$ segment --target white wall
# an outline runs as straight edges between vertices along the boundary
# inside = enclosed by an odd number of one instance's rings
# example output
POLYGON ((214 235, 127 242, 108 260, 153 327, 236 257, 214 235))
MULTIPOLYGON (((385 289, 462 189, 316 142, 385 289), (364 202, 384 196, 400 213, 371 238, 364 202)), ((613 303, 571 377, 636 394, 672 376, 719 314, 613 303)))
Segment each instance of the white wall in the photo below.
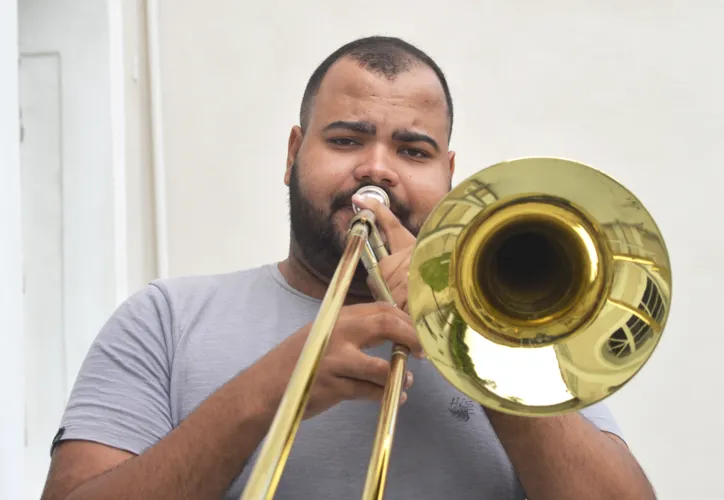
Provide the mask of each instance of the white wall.
POLYGON ((28 352, 25 375, 26 393, 26 498, 39 498, 49 461, 49 448, 69 392, 90 343, 119 300, 126 295, 126 251, 117 252, 117 243, 125 240, 124 131, 123 73, 112 73, 112 68, 121 68, 122 20, 116 15, 117 29, 112 31, 107 3, 90 0, 23 0, 18 3, 21 68, 20 90, 25 139, 21 148, 21 168, 23 172, 23 228, 26 286, 24 305, 26 321, 24 343, 28 352))
POLYGON ((358 36, 378 33, 399 35, 419 44, 440 63, 450 79, 457 112, 453 144, 458 153, 458 181, 480 168, 507 158, 529 155, 559 155, 588 162, 610 172, 641 197, 664 231, 674 264, 674 307, 666 337, 651 363, 625 390, 609 400, 633 447, 664 500, 724 497, 717 470, 724 461, 724 440, 716 430, 724 417, 723 405, 715 395, 723 392, 719 358, 724 341, 715 320, 721 301, 723 241, 719 200, 723 181, 724 72, 719 62, 723 45, 724 2, 710 0, 661 2, 652 0, 602 2, 486 0, 448 2, 370 1, 357 5, 331 1, 250 3, 222 0, 203 2, 181 0, 161 3, 160 20, 168 202, 169 266, 171 275, 224 271, 284 257, 288 240, 286 190, 282 182, 288 131, 295 122, 303 87, 314 66, 339 45, 358 36))
POLYGON ((15 0, 1 0, 0 5, 0 95, 0 318, 2 318, 0 362, 0 385, 2 396, 0 409, 0 499, 22 498, 24 487, 24 461, 18 458, 23 456, 24 446, 24 409, 25 397, 23 384, 18 383, 19 375, 24 372, 22 288, 22 249, 19 153, 18 94, 18 73, 17 8, 15 0))
POLYGON ((115 303, 114 198, 112 137, 111 132, 111 104, 109 32, 106 3, 89 0, 24 0, 19 3, 20 19, 20 50, 23 55, 57 52, 61 57, 63 194, 64 200, 65 317, 64 332, 73 332, 67 336, 69 381, 73 379, 89 342, 115 303))
POLYGON ((153 143, 151 131, 150 100, 146 26, 146 0, 108 0, 122 5, 123 49, 123 68, 122 81, 124 93, 125 125, 125 194, 126 276, 126 288, 129 292, 139 288, 158 275, 156 252, 156 228, 154 212, 153 174, 152 149, 153 143))

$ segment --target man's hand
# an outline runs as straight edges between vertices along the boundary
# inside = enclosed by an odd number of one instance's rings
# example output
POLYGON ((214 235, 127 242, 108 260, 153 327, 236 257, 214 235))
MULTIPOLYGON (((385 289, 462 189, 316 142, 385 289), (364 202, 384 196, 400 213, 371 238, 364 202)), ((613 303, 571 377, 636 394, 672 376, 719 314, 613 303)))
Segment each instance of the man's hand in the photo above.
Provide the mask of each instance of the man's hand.
MULTIPOLYGON (((321 413, 345 400, 363 399, 381 401, 387 380, 390 364, 388 360, 366 354, 362 350, 389 341, 407 346, 415 357, 422 358, 422 349, 417 338, 409 315, 383 301, 373 303, 349 305, 342 308, 324 356, 320 364, 305 415, 306 419, 321 413)), ((292 335, 256 363, 252 370, 274 378, 273 389, 269 391, 268 405, 275 408, 279 402, 311 329, 310 323, 292 335)), ((408 372, 404 388, 408 390, 412 383, 412 374, 408 372)), ((407 396, 403 391, 401 403, 405 401, 407 396)))
POLYGON ((378 226, 389 249, 390 255, 380 260, 379 267, 398 308, 407 312, 408 282, 408 273, 410 262, 416 239, 412 233, 405 228, 389 208, 375 199, 369 198, 361 198, 355 195, 352 200, 358 207, 368 209, 375 214, 378 226))

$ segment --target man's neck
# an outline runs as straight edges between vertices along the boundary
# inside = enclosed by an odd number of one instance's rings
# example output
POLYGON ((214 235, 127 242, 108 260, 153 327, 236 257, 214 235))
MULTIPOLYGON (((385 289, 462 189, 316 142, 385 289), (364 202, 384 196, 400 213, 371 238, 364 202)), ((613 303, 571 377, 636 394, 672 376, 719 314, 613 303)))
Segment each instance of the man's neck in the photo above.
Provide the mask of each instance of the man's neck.
MULTIPOLYGON (((319 300, 322 300, 328 288, 328 283, 309 270, 309 268, 295 256, 293 251, 290 251, 288 257, 277 265, 280 272, 289 285, 301 293, 319 300)), ((360 297, 349 294, 345 298, 345 304, 350 304, 370 301, 371 298, 360 297)))
POLYGON ((313 274, 300 262, 290 254, 287 258, 278 264, 279 271, 290 286, 301 293, 308 296, 321 300, 326 292, 328 285, 318 278, 313 274))

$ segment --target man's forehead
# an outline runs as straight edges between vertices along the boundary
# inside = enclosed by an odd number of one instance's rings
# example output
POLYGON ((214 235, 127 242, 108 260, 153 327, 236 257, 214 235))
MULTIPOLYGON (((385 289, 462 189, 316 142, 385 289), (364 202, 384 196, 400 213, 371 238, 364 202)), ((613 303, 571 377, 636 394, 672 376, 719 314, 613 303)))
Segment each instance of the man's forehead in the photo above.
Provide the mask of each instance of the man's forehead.
MULTIPOLYGON (((351 112, 355 113, 378 104, 396 106, 401 112, 413 110, 422 115, 429 115, 428 119, 447 119, 447 104, 445 94, 439 79, 432 69, 422 64, 415 64, 395 75, 392 79, 362 67, 354 60, 344 59, 335 63, 325 76, 316 97, 312 115, 318 114, 318 118, 325 119, 331 114, 351 112)), ((323 127, 325 123, 318 123, 323 127)))

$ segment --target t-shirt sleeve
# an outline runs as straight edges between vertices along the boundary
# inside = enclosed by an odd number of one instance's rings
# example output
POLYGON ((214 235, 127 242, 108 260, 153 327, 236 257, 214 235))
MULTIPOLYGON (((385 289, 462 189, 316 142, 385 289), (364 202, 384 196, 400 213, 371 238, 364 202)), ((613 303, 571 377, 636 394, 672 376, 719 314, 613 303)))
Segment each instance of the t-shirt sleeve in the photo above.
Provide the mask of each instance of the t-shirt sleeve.
POLYGON ((578 412, 599 428, 599 430, 608 432, 617 436, 623 440, 625 440, 622 431, 609 408, 604 402, 599 402, 586 407, 578 412))
POLYGON ((150 284, 134 294, 121 304, 101 329, 87 353, 73 387, 56 436, 51 447, 51 453, 58 442, 65 440, 89 440, 138 454, 164 437, 172 428, 169 391, 172 353, 171 314, 165 296, 157 286, 150 284))

